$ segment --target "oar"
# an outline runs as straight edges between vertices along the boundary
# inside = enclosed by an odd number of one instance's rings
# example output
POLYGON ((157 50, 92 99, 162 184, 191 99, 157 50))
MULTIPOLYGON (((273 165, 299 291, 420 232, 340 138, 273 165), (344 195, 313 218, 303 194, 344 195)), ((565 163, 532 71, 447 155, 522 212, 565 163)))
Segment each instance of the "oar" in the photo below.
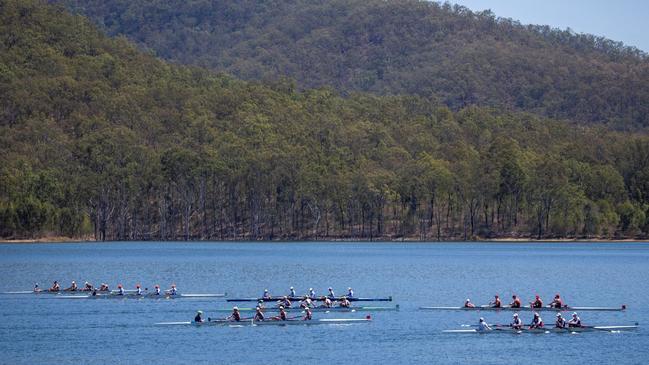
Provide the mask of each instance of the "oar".
POLYGON ((494 307, 494 305, 493 303, 489 303, 489 304, 477 306, 475 308, 479 309, 480 308, 494 308, 492 309, 510 308, 507 306, 502 306, 501 304, 501 307, 494 307))
MULTIPOLYGON (((255 317, 242 317, 241 316, 240 321, 235 321, 237 320, 231 319, 228 315, 228 317, 216 319, 215 317, 214 321, 216 322, 217 320, 220 321, 230 321, 234 323, 241 322, 251 320, 255 317)), ((208 316, 207 321, 208 322, 212 322, 212 318, 208 316)))
MULTIPOLYGON (((508 325, 502 324, 487 324, 491 327, 511 327, 511 325, 507 324, 508 325)), ((461 327, 477 327, 480 325, 474 324, 462 324, 461 327)))

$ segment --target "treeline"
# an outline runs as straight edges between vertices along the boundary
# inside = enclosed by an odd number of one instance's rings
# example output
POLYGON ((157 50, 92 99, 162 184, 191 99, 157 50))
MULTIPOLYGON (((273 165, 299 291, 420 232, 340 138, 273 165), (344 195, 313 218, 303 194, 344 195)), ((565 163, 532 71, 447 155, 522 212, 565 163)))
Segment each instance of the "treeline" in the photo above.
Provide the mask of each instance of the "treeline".
POLYGON ((344 98, 328 88, 299 92, 291 81, 262 84, 241 81, 199 69, 167 64, 137 50, 124 39, 109 40, 84 19, 37 1, 4 0, 0 4, 0 234, 4 238, 40 237, 46 235, 91 236, 99 240, 246 239, 401 239, 441 240, 489 237, 644 237, 649 231, 649 138, 642 134, 612 132, 602 128, 586 128, 522 113, 510 113, 482 107, 468 107, 456 112, 420 97, 380 97, 357 93, 344 98))
POLYGON ((111 35, 124 35, 163 58, 179 63, 196 65, 226 72, 247 80, 274 80, 285 75, 297 81, 297 85, 304 89, 331 86, 343 93, 359 91, 385 95, 405 94, 418 95, 456 110, 475 105, 530 112, 555 119, 568 119, 579 122, 605 124, 610 128, 625 130, 649 127, 649 58, 639 50, 604 38, 541 26, 526 26, 510 19, 497 18, 492 12, 473 12, 464 7, 421 0, 392 1, 378 0, 279 0, 213 1, 193 0, 113 1, 99 0, 59 0, 72 9, 90 17, 111 35))

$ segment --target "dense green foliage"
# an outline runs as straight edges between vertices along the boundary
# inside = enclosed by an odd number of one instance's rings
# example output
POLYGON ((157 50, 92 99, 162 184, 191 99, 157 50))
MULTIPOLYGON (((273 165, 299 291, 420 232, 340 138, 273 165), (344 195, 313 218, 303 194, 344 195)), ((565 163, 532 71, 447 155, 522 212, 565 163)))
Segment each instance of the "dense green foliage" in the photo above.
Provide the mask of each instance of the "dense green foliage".
POLYGON ((378 0, 251 0, 239 1, 217 0, 154 0, 150 1, 60 0, 93 20, 112 35, 122 34, 166 59, 227 72, 247 80, 272 80, 284 75, 296 80, 299 88, 330 86, 342 92, 361 91, 386 95, 399 94, 418 95, 456 110, 472 105, 478 105, 526 111, 553 118, 590 123, 603 123, 618 129, 649 127, 649 58, 639 50, 599 37, 552 29, 546 26, 524 26, 512 20, 496 18, 491 12, 474 13, 465 8, 421 0, 392 1, 378 0))
POLYGON ((356 93, 344 98, 327 88, 300 92, 287 80, 265 85, 241 81, 199 69, 167 64, 141 52, 123 39, 107 39, 84 19, 34 0, 1 0, 0 5, 0 233, 2 237, 31 237, 52 234, 72 236, 94 235, 98 239, 263 239, 372 238, 462 239, 504 236, 543 237, 638 237, 649 232, 649 142, 646 136, 571 125, 529 114, 499 111, 482 107, 467 107, 456 112, 420 97, 382 97, 356 93))

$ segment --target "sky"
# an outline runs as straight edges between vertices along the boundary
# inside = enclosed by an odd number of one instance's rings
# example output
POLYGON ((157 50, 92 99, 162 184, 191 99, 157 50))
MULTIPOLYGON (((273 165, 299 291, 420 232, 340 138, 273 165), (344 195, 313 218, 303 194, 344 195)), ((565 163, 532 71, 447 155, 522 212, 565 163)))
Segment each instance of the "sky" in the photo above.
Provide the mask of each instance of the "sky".
POLYGON ((479 11, 491 9, 496 16, 517 20, 524 24, 541 24, 563 29, 569 28, 578 33, 588 33, 608 38, 645 51, 649 53, 649 0, 450 0, 450 2, 465 6, 470 9, 479 11))

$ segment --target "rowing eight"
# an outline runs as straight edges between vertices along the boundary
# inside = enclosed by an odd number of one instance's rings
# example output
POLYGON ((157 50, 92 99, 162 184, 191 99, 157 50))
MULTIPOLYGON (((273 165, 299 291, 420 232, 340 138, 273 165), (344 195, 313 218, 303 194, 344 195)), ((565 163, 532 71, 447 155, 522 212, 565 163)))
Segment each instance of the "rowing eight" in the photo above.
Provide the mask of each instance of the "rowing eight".
POLYGON ((614 332, 635 330, 639 327, 637 323, 635 325, 619 326, 592 326, 572 327, 558 328, 554 327, 540 328, 535 328, 531 329, 527 327, 518 329, 507 326, 493 328, 491 331, 480 331, 476 329, 445 330, 441 332, 445 333, 451 333, 468 334, 477 333, 481 334, 494 333, 512 333, 516 334, 525 333, 566 333, 589 332, 603 331, 606 332, 614 332))
POLYGON ((277 320, 254 321, 250 319, 238 321, 231 320, 213 319, 202 322, 167 322, 155 323, 155 325, 182 325, 205 326, 217 326, 221 325, 238 326, 245 326, 250 325, 254 326, 273 325, 285 326, 286 325, 306 325, 337 324, 350 324, 371 322, 371 318, 362 318, 358 319, 321 319, 305 320, 299 319, 277 320))
MULTIPOLYGON (((348 307, 321 307, 309 308, 313 312, 356 312, 363 311, 367 312, 378 311, 398 311, 400 308, 399 304, 391 307, 370 306, 348 307)), ((306 309, 298 307, 293 308, 285 308, 285 312, 302 312, 306 309)), ((257 308, 238 308, 239 312, 255 312, 257 308)), ((277 311, 279 310, 279 308, 271 307, 266 307, 268 308, 263 308, 264 312, 277 311)), ((216 309, 215 312, 232 312, 232 309, 216 309)))
POLYGON ((498 307, 498 308, 489 306, 467 307, 437 307, 433 306, 423 307, 419 307, 420 310, 446 310, 469 311, 524 311, 528 310, 531 311, 623 311, 627 309, 626 305, 622 305, 621 307, 576 307, 566 306, 559 308, 555 308, 547 306, 536 308, 528 307, 530 306, 516 308, 507 306, 498 307))
POLYGON ((77 295, 67 296, 58 296, 54 298, 59 299, 128 299, 126 298, 135 299, 165 299, 188 298, 216 298, 225 297, 227 294, 176 294, 172 295, 166 294, 159 294, 151 293, 145 294, 127 293, 122 295, 114 293, 108 294, 98 294, 96 295, 89 295, 81 296, 77 295))
MULTIPOLYGON (((282 297, 258 298, 235 298, 227 299, 228 302, 257 302, 261 301, 266 302, 272 302, 279 301, 284 299, 283 295, 282 297)), ((393 301, 392 296, 385 298, 373 298, 351 297, 347 297, 345 298, 351 302, 358 301, 368 302, 375 301, 393 301)), ((344 297, 338 297, 334 298, 328 297, 317 297, 317 298, 311 300, 323 301, 327 298, 331 300, 340 300, 344 297)), ((287 299, 291 301, 300 301, 305 299, 307 297, 301 296, 296 297, 288 297, 287 299)))

